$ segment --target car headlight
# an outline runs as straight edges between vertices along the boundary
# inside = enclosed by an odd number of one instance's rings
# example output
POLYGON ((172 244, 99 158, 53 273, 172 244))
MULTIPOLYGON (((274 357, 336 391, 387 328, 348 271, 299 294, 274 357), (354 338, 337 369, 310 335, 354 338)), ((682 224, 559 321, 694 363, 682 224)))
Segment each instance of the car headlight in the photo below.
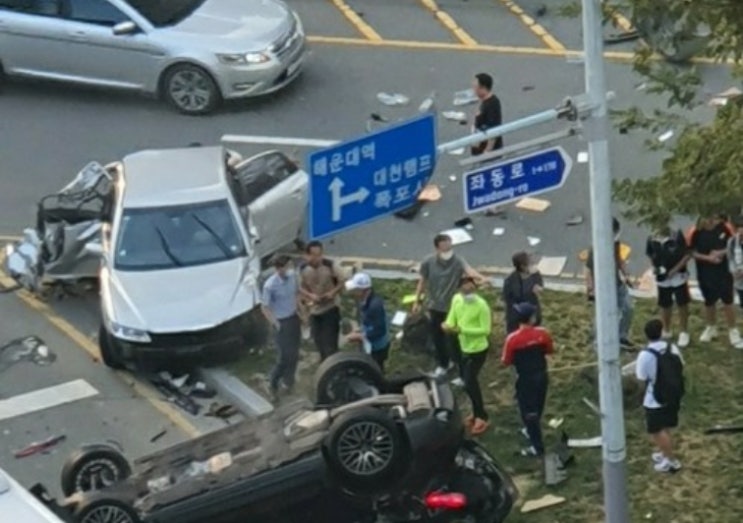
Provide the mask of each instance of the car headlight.
POLYGON ((253 52, 249 53, 225 54, 218 54, 217 56, 221 63, 228 65, 262 64, 270 61, 270 57, 265 52, 253 52))
POLYGON ((149 343, 151 339, 147 332, 142 330, 125 326, 114 322, 110 322, 109 327, 113 336, 117 338, 129 341, 143 343, 149 343))

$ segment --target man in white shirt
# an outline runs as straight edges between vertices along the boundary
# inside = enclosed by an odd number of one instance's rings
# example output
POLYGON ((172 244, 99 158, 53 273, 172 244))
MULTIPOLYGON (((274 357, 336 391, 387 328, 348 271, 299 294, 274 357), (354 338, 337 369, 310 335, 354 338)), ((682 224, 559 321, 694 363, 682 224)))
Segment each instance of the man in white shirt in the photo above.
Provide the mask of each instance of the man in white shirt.
POLYGON ((679 407, 678 402, 663 405, 657 401, 654 388, 658 378, 658 362, 662 354, 669 350, 682 360, 680 350, 671 342, 663 339, 663 321, 654 319, 647 322, 645 326, 645 332, 648 342, 646 348, 640 351, 636 363, 636 378, 646 384, 646 389, 643 404, 645 410, 646 428, 651 440, 658 450, 652 454, 655 470, 659 472, 676 472, 681 469, 681 464, 674 454, 670 430, 676 428, 678 424, 679 407))

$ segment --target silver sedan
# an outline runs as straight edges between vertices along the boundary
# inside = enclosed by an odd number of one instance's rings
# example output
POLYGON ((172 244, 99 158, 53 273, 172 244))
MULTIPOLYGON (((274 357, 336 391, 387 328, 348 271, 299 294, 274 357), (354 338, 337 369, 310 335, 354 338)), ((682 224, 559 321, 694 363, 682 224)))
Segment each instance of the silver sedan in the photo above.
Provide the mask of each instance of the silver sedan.
POLYGON ((162 97, 183 113, 195 115, 208 113, 217 107, 221 100, 249 97, 274 92, 287 85, 301 73, 306 49, 305 36, 299 16, 280 0, 0 0, 0 75, 52 80, 103 87, 134 90, 162 97))

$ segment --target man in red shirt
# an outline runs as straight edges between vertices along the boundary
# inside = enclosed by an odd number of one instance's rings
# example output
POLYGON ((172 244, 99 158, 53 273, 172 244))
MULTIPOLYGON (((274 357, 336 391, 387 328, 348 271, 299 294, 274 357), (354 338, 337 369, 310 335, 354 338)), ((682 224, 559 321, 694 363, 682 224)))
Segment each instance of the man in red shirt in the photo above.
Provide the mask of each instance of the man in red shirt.
POLYGON ((517 376, 516 385, 516 398, 524 426, 531 445, 522 451, 522 455, 540 457, 544 455, 544 446, 541 427, 541 421, 546 399, 548 384, 547 365, 546 356, 554 352, 553 338, 546 329, 533 325, 537 310, 534 304, 524 302, 514 305, 520 327, 506 338, 502 356, 502 365, 515 367, 517 376))

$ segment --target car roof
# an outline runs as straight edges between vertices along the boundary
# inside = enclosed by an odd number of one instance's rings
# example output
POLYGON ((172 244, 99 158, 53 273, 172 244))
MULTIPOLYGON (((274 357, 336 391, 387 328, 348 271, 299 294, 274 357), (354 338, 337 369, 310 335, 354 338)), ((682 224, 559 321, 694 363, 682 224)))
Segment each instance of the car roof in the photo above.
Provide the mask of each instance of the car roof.
POLYGON ((6 473, 0 469, 0 511, 3 521, 8 521, 28 523, 65 523, 53 513, 30 493, 14 480, 6 473))
POLYGON ((226 198, 230 191, 226 178, 226 150, 220 146, 211 147, 192 147, 141 151, 126 156, 122 161, 123 208, 158 207, 215 201, 226 198))

